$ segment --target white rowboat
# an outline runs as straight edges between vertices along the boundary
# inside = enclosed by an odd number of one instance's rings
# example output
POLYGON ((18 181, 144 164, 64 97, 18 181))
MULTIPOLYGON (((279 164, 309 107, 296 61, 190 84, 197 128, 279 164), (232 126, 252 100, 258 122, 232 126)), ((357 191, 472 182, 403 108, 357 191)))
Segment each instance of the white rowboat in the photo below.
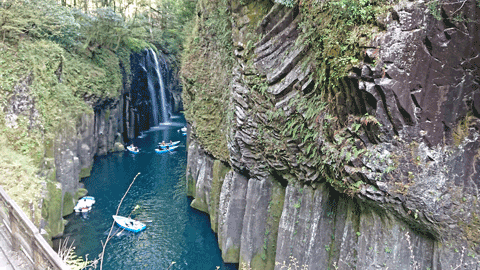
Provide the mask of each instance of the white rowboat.
POLYGON ((145 229, 146 227, 147 226, 143 223, 139 221, 126 217, 114 215, 113 214, 113 218, 117 224, 118 225, 122 228, 128 231, 137 232, 139 232, 145 229))

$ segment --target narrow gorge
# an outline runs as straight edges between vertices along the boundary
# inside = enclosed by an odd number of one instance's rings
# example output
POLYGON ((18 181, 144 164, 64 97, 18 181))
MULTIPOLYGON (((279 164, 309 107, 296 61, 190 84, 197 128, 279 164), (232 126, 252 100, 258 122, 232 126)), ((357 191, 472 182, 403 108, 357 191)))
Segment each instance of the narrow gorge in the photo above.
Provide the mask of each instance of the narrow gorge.
POLYGON ((246 1, 198 1, 195 27, 187 47, 182 68, 185 114, 190 124, 187 177, 189 195, 194 196, 193 207, 208 213, 225 261, 239 264, 246 269, 277 269, 294 264, 312 269, 479 269, 479 239, 478 177, 480 68, 479 6, 477 1, 376 1, 321 1, 246 1))
MULTIPOLYGON (((124 150, 124 146, 152 127, 170 123, 173 113, 183 113, 188 123, 186 183, 187 195, 192 198, 191 207, 208 214, 212 230, 216 235, 224 264, 241 269, 358 269, 480 269, 480 210, 479 206, 480 162, 480 0, 335 0, 327 1, 305 0, 191 0, 143 2, 105 1, 26 1, 0 1, 0 167, 3 176, 0 183, 50 242, 64 233, 66 216, 72 213, 76 200, 87 193, 80 179, 90 176, 95 157, 124 150)), ((162 131, 162 140, 168 139, 174 127, 162 131)), ((148 143, 152 149, 161 137, 156 134, 148 143)), ((182 133, 172 132, 175 138, 184 138, 182 133)))

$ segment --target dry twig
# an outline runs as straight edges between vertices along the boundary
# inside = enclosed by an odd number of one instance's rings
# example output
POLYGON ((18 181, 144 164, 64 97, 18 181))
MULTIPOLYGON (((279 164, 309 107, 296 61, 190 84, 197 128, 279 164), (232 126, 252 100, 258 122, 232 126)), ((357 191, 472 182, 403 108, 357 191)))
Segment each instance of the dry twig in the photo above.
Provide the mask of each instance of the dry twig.
MULTIPOLYGON (((100 255, 100 270, 102 270, 103 265, 103 261, 105 249, 107 244, 112 237, 113 237, 112 233, 115 223, 115 221, 113 221, 108 235, 106 240, 105 243, 102 243, 102 251, 100 255)), ((114 215, 118 215, 119 210, 123 201, 130 189, 133 184, 140 173, 138 173, 134 178, 127 190, 123 196, 117 208, 116 214, 114 215)))

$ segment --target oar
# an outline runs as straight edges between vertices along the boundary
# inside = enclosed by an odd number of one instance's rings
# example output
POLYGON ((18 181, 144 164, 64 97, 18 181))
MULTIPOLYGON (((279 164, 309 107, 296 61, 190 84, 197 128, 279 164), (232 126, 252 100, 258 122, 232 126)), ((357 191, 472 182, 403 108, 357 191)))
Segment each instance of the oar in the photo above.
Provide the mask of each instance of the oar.
MULTIPOLYGON (((140 206, 138 205, 136 205, 129 215, 128 217, 130 218, 131 214, 136 210, 140 209, 140 206)), ((149 220, 141 221, 143 220, 138 220, 138 221, 146 223, 150 223, 154 221, 151 220, 149 220)))

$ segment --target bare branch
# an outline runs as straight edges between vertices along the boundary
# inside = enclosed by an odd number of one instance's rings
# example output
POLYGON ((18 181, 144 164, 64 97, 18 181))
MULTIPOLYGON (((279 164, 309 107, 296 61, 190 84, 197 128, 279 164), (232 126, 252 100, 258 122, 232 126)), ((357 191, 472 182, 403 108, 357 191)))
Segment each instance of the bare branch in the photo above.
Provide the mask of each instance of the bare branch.
MULTIPOLYGON (((105 243, 102 243, 102 251, 100 257, 100 270, 102 270, 103 265, 103 261, 105 249, 107 244, 112 237, 113 237, 112 233, 115 223, 115 221, 113 221, 108 235, 106 240, 105 243)), ((123 202, 123 201, 130 189, 133 184, 140 173, 138 173, 134 178, 127 190, 123 196, 117 208, 115 216, 116 215, 118 215, 120 207, 123 202)), ((116 231, 114 235, 118 233, 116 231)))
POLYGON ((457 12, 462 9, 465 4, 467 1, 468 0, 464 0, 461 6, 461 7, 451 14, 452 17, 456 12, 457 12))

